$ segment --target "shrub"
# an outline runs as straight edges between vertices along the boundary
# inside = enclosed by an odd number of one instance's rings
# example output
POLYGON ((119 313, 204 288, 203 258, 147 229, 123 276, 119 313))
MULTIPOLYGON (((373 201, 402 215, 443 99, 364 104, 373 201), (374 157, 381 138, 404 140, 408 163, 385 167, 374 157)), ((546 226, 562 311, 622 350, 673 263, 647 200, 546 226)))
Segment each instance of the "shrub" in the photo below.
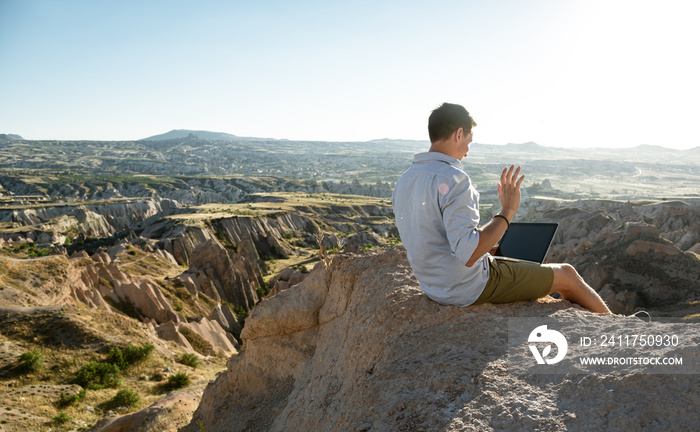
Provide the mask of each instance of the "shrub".
POLYGON ((152 344, 145 343, 147 344, 140 346, 129 345, 122 350, 117 347, 113 347, 109 352, 105 362, 117 366, 122 370, 146 359, 155 348, 152 344))
POLYGON ((242 306, 237 304, 232 306, 232 311, 240 318, 245 318, 249 315, 249 311, 248 311, 242 306))
POLYGON ((154 345, 147 343, 140 346, 128 345, 124 350, 124 357, 128 365, 132 365, 140 362, 146 359, 155 349, 154 345))
POLYGON ((77 372, 75 382, 86 389, 97 390, 105 388, 116 388, 121 384, 121 380, 119 379, 120 369, 117 365, 109 363, 92 361, 86 364, 77 372))
POLYGON ((190 385, 190 379, 188 374, 182 373, 178 373, 168 377, 166 384, 167 388, 171 390, 177 389, 190 385))
POLYGON ((194 354, 188 353, 184 353, 178 361, 180 363, 191 367, 196 369, 202 361, 194 354))
POLYGON ((51 419, 56 423, 56 424, 61 425, 68 422, 72 420, 72 416, 71 418, 67 413, 63 412, 59 412, 56 416, 51 419))
POLYGON ((121 369, 125 369, 127 365, 123 353, 119 347, 113 347, 109 352, 105 361, 110 364, 115 365, 121 369))
POLYGON ((44 358, 42 354, 37 350, 26 352, 19 356, 18 363, 17 367, 19 371, 25 373, 36 372, 43 367, 44 358))
POLYGON ((264 283, 263 286, 256 288, 256 292, 258 295, 260 299, 261 299, 268 295, 270 291, 270 289, 267 283, 264 283))
POLYGON ((140 401, 140 395, 136 391, 129 389, 121 389, 110 402, 111 405, 115 407, 133 407, 138 405, 140 401))
POLYGON ((58 403, 56 404, 60 407, 65 407, 77 402, 82 401, 85 399, 87 393, 85 389, 81 389, 78 393, 68 397, 63 393, 60 394, 58 403))

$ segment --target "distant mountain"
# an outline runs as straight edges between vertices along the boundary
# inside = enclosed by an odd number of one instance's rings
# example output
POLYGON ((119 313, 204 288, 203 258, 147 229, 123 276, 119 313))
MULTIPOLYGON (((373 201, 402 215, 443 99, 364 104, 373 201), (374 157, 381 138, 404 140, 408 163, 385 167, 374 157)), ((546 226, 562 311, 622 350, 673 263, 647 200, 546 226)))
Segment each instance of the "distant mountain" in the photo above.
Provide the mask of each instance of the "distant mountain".
POLYGON ((417 140, 397 139, 384 138, 380 139, 376 139, 368 141, 370 143, 401 144, 422 145, 429 144, 429 140, 417 140))
POLYGON ((676 152, 677 150, 664 147, 663 146, 655 145, 642 144, 631 148, 630 151, 641 152, 650 152, 654 153, 661 152, 676 152))
POLYGON ((215 141, 230 141, 246 139, 238 136, 226 133, 197 130, 173 130, 163 134, 153 136, 139 140, 140 141, 170 140, 173 139, 183 139, 187 138, 191 135, 193 135, 200 139, 215 141))
POLYGON ((513 143, 504 144, 504 148, 511 151, 515 151, 533 153, 542 153, 549 152, 553 149, 546 147, 542 146, 534 142, 528 142, 519 144, 513 143))
POLYGON ((23 140, 23 139, 20 135, 12 134, 0 134, 0 141, 6 141, 19 140, 23 140))

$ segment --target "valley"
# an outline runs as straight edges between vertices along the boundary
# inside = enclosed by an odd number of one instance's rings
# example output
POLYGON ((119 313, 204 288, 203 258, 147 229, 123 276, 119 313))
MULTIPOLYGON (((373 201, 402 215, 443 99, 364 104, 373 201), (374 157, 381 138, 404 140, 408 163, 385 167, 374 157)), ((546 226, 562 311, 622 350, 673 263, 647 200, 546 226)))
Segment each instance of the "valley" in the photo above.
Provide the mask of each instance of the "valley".
MULTIPOLYGON (((204 390, 247 345, 242 333, 249 315, 260 303, 287 291, 340 258, 402 248, 393 219, 391 195, 395 181, 410 164, 412 153, 424 150, 427 143, 387 140, 359 143, 294 142, 253 139, 210 141, 193 136, 162 141, 78 142, 7 140, 0 142, 0 395, 0 430, 98 430, 138 419, 139 411, 156 403, 148 418, 162 430, 175 430, 189 423, 204 390), (113 371, 94 381, 83 380, 90 367, 113 371), (117 353, 144 353, 133 364, 119 359, 117 353)), ((674 317, 690 323, 700 323, 700 158, 696 149, 683 152, 641 147, 634 151, 595 149, 568 151, 529 144, 501 146, 473 145, 463 164, 481 194, 482 223, 499 211, 496 186, 503 164, 520 163, 527 176, 518 220, 561 224, 547 261, 572 263, 619 315, 645 309, 660 317, 674 317)))

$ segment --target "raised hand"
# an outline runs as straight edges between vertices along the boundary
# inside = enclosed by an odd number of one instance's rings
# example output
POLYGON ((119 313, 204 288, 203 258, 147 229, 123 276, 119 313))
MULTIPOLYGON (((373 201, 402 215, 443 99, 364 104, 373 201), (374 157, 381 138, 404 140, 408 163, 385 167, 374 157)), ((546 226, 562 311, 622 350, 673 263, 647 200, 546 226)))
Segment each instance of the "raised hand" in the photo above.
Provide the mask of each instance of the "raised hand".
POLYGON ((498 186, 498 197, 502 207, 502 211, 501 213, 511 221, 519 209, 521 198, 520 187, 526 175, 522 175, 518 179, 521 169, 519 165, 516 169, 514 165, 511 165, 510 168, 506 167, 503 169, 498 186))

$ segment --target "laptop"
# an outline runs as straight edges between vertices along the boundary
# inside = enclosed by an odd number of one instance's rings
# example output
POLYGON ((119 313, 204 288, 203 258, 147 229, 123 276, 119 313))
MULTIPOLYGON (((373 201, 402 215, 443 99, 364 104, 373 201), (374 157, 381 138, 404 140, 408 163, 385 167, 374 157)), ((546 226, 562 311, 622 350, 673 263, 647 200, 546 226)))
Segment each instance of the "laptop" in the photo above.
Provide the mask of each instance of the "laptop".
POLYGON ((512 222, 502 238, 495 254, 495 258, 508 259, 508 258, 536 262, 541 264, 544 260, 555 235, 559 223, 530 223, 512 222))

